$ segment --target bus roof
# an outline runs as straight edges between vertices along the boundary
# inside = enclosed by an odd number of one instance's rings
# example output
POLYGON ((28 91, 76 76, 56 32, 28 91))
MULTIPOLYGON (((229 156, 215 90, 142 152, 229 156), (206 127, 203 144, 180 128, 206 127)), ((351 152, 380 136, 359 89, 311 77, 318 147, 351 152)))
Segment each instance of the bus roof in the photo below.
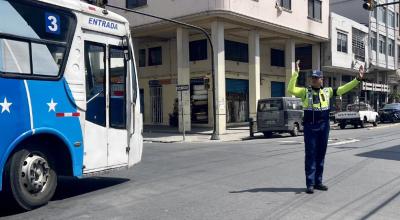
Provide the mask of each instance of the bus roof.
POLYGON ((107 10, 108 14, 107 15, 103 14, 104 8, 101 8, 95 5, 93 5, 83 2, 79 0, 38 0, 38 1, 50 4, 59 6, 65 8, 71 9, 77 11, 83 12, 89 14, 90 14, 109 19, 123 23, 128 23, 128 20, 122 16, 118 14, 111 11, 107 10))

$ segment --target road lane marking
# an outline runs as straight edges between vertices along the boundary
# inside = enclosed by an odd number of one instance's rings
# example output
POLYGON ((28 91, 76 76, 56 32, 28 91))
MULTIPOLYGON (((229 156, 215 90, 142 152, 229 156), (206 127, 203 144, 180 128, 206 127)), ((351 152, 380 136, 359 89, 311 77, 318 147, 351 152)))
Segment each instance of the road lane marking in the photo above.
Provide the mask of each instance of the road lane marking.
MULTIPOLYGON (((330 139, 327 141, 331 143, 328 144, 328 146, 336 146, 348 144, 353 143, 359 142, 361 140, 355 139, 348 139, 341 141, 338 141, 338 140, 337 138, 332 138, 334 139, 330 139), (334 142, 333 144, 330 142, 334 142), (339 142, 336 142, 333 141, 337 141, 339 142)), ((304 142, 298 141, 278 141, 278 143, 287 144, 304 144, 304 142)))
POLYGON ((330 146, 335 146, 348 144, 353 143, 355 143, 361 141, 357 139, 351 139, 347 140, 341 141, 335 143, 329 144, 327 145, 330 146))

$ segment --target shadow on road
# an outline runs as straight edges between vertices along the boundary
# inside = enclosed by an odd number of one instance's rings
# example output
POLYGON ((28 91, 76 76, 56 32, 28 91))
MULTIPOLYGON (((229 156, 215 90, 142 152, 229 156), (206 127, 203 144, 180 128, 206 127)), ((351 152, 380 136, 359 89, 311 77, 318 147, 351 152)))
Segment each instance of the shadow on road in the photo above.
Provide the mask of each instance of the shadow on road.
POLYGON ((239 191, 232 191, 229 193, 255 193, 272 192, 293 192, 297 194, 301 193, 305 191, 305 188, 253 188, 255 189, 250 189, 239 191))
MULTIPOLYGON (((119 185, 129 181, 129 179, 121 178, 111 178, 101 177, 80 179, 69 177, 60 177, 58 181, 58 186, 52 201, 62 200, 78 196, 119 185)), ((23 213, 24 211, 22 210, 3 193, 0 193, 0 217, 4 217, 23 213)))
MULTIPOLYGON (((248 137, 242 138, 242 141, 256 140, 263 139, 278 139, 285 138, 289 138, 293 137, 289 134, 281 133, 283 134, 273 134, 272 136, 268 137, 266 137, 262 135, 257 135, 253 137, 248 137)), ((300 134, 299 138, 301 136, 300 134)))
POLYGON ((24 213, 25 211, 21 209, 12 201, 10 201, 9 197, 4 193, 0 193, 0 217, 5 217, 13 215, 18 214, 24 213))
POLYGON ((81 179, 65 177, 60 177, 58 186, 57 190, 52 200, 61 200, 89 193, 95 191, 107 188, 114 186, 119 185, 128 181, 130 179, 120 178, 114 178, 98 177, 81 179))
POLYGON ((359 154, 357 156, 374 158, 381 159, 392 160, 396 161, 400 161, 400 145, 396 146, 395 146, 383 149, 376 150, 359 154))
POLYGON ((399 195, 400 197, 400 192, 399 192, 395 194, 386 200, 378 206, 372 210, 364 216, 361 218, 360 219, 364 220, 368 219, 374 215, 387 205, 397 198, 399 195))

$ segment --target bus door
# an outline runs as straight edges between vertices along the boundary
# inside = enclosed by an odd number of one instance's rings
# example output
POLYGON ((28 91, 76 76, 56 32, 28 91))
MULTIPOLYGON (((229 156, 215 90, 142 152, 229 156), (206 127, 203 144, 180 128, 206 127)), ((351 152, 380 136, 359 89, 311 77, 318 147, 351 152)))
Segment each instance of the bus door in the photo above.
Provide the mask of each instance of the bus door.
POLYGON ((122 45, 122 38, 86 31, 84 35, 85 45, 84 51, 85 59, 86 81, 86 99, 87 104, 85 126, 85 152, 84 161, 86 173, 128 165, 128 144, 127 113, 128 109, 127 104, 127 61, 124 55, 124 48, 122 45))

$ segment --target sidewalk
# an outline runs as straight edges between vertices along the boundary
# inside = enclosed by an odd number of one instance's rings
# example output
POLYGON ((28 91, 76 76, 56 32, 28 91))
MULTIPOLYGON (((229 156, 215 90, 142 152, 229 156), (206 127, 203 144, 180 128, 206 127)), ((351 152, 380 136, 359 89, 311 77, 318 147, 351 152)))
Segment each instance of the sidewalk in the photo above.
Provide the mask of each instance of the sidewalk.
MULTIPOLYGON (((161 126, 145 125, 143 134, 145 142, 168 143, 175 143, 179 142, 194 143, 220 142, 240 141, 257 138, 263 138, 263 133, 255 133, 253 138, 250 137, 249 126, 231 127, 227 128, 226 134, 220 136, 220 140, 210 140, 211 136, 213 132, 212 128, 205 128, 193 127, 191 131, 186 133, 186 138, 183 142, 183 136, 176 127, 165 126, 161 126)), ((331 129, 335 130, 339 129, 338 125, 331 123, 331 129)), ((368 127, 365 129, 377 129, 381 127, 380 125, 378 128, 368 127)), ((290 134, 283 133, 285 134, 277 134, 280 136, 285 136, 290 134)), ((386 125, 382 127, 390 126, 391 125, 386 125)))
MULTIPOLYGON (((213 130, 210 128, 198 128, 196 127, 192 128, 192 131, 186 133, 186 138, 185 142, 195 143, 198 142, 216 142, 239 141, 249 138, 249 127, 247 126, 245 127, 239 127, 227 128, 226 134, 220 136, 220 140, 216 141, 210 140, 213 130)), ((183 142, 183 135, 179 132, 177 128, 173 127, 165 126, 146 126, 145 124, 143 134, 145 142, 172 143, 179 142, 183 142)))

